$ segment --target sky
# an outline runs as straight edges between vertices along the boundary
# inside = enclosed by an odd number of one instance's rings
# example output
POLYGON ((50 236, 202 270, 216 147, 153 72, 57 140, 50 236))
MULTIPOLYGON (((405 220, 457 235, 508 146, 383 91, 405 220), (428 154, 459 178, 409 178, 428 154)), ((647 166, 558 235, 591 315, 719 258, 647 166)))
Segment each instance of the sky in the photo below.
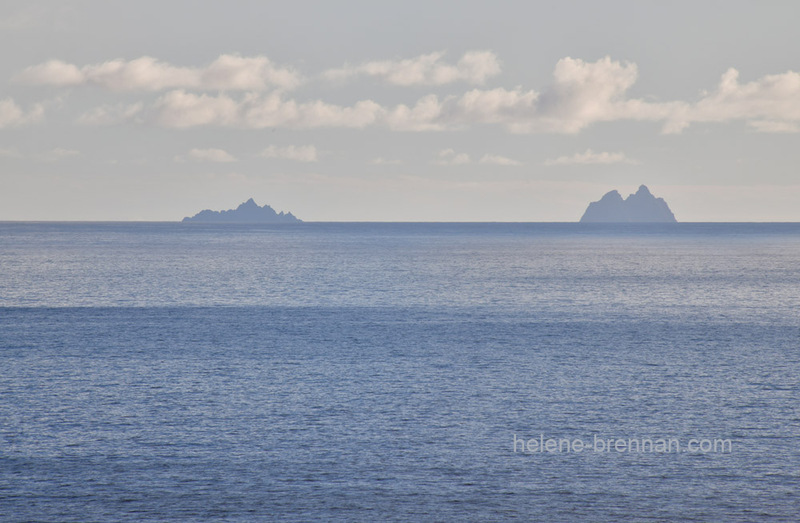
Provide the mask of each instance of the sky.
POLYGON ((516 1, 294 2, 232 1, 5 1, 0 4, 0 220, 174 221, 204 209, 229 209, 250 198, 310 221, 578 221, 589 202, 616 188, 624 197, 643 184, 668 203, 679 221, 800 221, 800 2, 790 1, 516 1))

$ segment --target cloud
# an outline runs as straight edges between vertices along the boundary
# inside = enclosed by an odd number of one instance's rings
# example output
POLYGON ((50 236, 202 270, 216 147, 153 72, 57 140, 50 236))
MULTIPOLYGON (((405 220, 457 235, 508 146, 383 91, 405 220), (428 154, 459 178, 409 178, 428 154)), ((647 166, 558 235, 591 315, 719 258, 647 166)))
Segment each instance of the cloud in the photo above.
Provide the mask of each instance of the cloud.
POLYGON ((655 102, 626 98, 626 92, 637 80, 638 72, 636 64, 615 62, 606 57, 593 63, 571 58, 563 58, 556 65, 553 85, 541 95, 535 116, 528 122, 519 122, 517 130, 575 133, 596 122, 629 120, 662 122, 663 132, 669 134, 679 133, 693 123, 700 123, 744 121, 760 132, 797 132, 800 119, 800 73, 790 71, 782 74, 768 75, 749 83, 740 84, 738 70, 731 68, 723 74, 716 89, 710 93, 704 93, 701 99, 693 103, 685 101, 655 102))
POLYGON ((349 108, 319 101, 299 102, 292 100, 284 100, 278 92, 265 95, 249 93, 239 99, 235 99, 225 94, 215 96, 204 94, 199 95, 181 90, 167 92, 155 102, 156 122, 166 127, 184 128, 205 125, 227 126, 257 129, 271 127, 306 128, 333 127, 362 128, 375 123, 378 117, 384 110, 376 103, 369 100, 358 102, 349 108))
POLYGON ((77 66, 58 60, 51 60, 44 63, 26 68, 23 72, 14 77, 14 81, 21 83, 39 85, 70 86, 84 84, 87 80, 86 76, 77 66))
POLYGON ((569 57, 559 60, 554 68, 552 84, 541 92, 516 88, 512 90, 501 88, 486 91, 477 89, 464 94, 456 103, 456 110, 449 113, 468 123, 503 124, 509 131, 519 133, 547 133, 576 134, 594 123, 622 120, 663 120, 680 105, 647 102, 637 99, 627 99, 626 94, 637 78, 638 72, 636 64, 614 61, 607 56, 592 63, 569 57))
POLYGON ((302 162, 316 162, 318 158, 316 147, 312 145, 299 146, 291 145, 281 147, 279 146, 271 145, 264 150, 258 155, 267 158, 273 158, 290 160, 302 162))
POLYGON ((618 121, 649 121, 662 123, 664 133, 678 133, 693 123, 745 121, 759 132, 800 132, 800 73, 790 71, 779 75, 769 75, 749 83, 739 83, 737 70, 731 69, 723 74, 718 87, 694 103, 683 101, 654 102, 627 97, 627 93, 637 80, 639 70, 635 64, 616 61, 607 56, 593 63, 568 57, 558 61, 554 70, 552 84, 543 91, 497 88, 489 90, 474 89, 458 97, 428 100, 428 119, 417 119, 410 130, 453 128, 492 124, 499 124, 516 133, 550 133, 575 134, 596 123, 618 121))
POLYGON ((456 153, 452 148, 440 150, 435 163, 439 165, 447 165, 452 166, 469 164, 471 161, 470 156, 466 153, 456 153))
POLYGON ((460 96, 447 96, 441 99, 435 95, 425 95, 412 105, 401 104, 391 107, 383 106, 371 100, 362 100, 351 106, 340 106, 319 100, 304 102, 284 98, 280 92, 263 94, 248 93, 236 98, 223 93, 216 95, 191 93, 184 90, 175 90, 162 95, 155 105, 156 121, 165 126, 178 128, 209 125, 255 128, 275 127, 304 128, 332 127, 353 128, 380 126, 399 131, 433 131, 463 128, 478 125, 502 125, 512 132, 539 132, 576 133, 592 123, 622 118, 651 119, 664 118, 664 109, 657 111, 640 101, 623 100, 624 91, 636 80, 636 65, 615 63, 606 57, 593 64, 568 58, 557 63, 554 85, 544 93, 518 88, 473 89, 460 96))
POLYGON ((380 124, 397 131, 439 131, 447 128, 447 123, 444 118, 445 107, 435 95, 428 95, 418 100, 413 107, 401 104, 389 109, 381 107, 376 112, 376 121, 380 124))
POLYGON ((88 84, 96 85, 115 91, 158 91, 178 88, 202 90, 224 90, 261 91, 271 88, 292 89, 302 82, 301 76, 293 69, 276 65, 264 56, 245 57, 226 53, 204 67, 191 67, 177 66, 146 56, 131 60, 117 59, 80 67, 76 65, 58 60, 53 60, 26 68, 14 78, 15 82, 38 85, 71 86, 88 84))
POLYGON ((192 148, 186 156, 181 155, 174 158, 175 162, 182 163, 188 160, 196 162, 207 162, 228 163, 235 162, 238 160, 229 153, 224 150, 216 148, 208 148, 206 149, 192 148))
POLYGON ((508 90, 501 88, 489 90, 473 90, 466 93, 456 100, 449 103, 450 107, 442 113, 447 115, 450 125, 490 124, 504 124, 510 128, 521 130, 520 126, 524 125, 536 118, 537 107, 539 94, 532 90, 524 91, 519 88, 508 90))
POLYGON ((478 161, 483 164, 490 164, 504 166, 518 166, 523 164, 518 161, 499 155, 486 154, 478 161))
POLYGON ((693 122, 724 122, 743 120, 760 132, 798 132, 798 122, 800 122, 800 73, 789 71, 782 74, 768 75, 754 81, 743 84, 739 82, 739 72, 732 67, 723 74, 715 91, 706 94, 695 104, 669 115, 667 132, 679 132, 693 122))
MULTIPOLYGON (((147 56, 128 61, 120 59, 84 66, 53 60, 24 69, 15 79, 20 82, 61 86, 96 84, 116 91, 165 91, 149 103, 102 105, 78 118, 78 123, 100 125, 129 121, 148 121, 169 128, 212 126, 260 129, 272 127, 299 129, 380 127, 396 131, 418 132, 462 129, 493 124, 514 133, 542 133, 575 134, 597 123, 625 121, 653 122, 662 126, 663 133, 679 133, 692 124, 743 122, 758 132, 800 133, 800 73, 789 71, 742 83, 735 68, 725 72, 712 92, 705 92, 695 101, 660 101, 628 96, 640 73, 635 63, 616 61, 607 56, 593 62, 565 56, 555 64, 551 82, 540 91, 521 87, 474 88, 462 93, 442 95, 428 94, 406 103, 383 105, 368 98, 345 106, 321 100, 298 100, 287 96, 287 90, 300 84, 302 78, 293 68, 277 66, 264 56, 247 57, 225 54, 203 67, 179 67, 147 56)), ((324 72, 325 79, 345 79, 367 75, 394 85, 418 85, 437 86, 458 82, 481 84, 501 71, 497 56, 488 50, 465 53, 456 63, 447 63, 442 52, 402 60, 374 61, 324 72)), ((0 127, 18 125, 40 119, 44 111, 42 103, 25 112, 11 99, 0 101, 0 127)))
MULTIPOLYGON (((453 149, 449 148, 440 150, 434 163, 441 165, 464 165, 472 163, 471 157, 466 153, 458 153, 453 149)), ((522 164, 515 160, 503 156, 490 154, 484 154, 478 162, 482 164, 488 164, 504 166, 517 166, 522 164)))
POLYGON ((584 153, 577 153, 571 156, 561 156, 555 159, 548 159, 543 163, 548 166, 567 165, 579 165, 602 164, 617 164, 621 163, 630 164, 634 164, 639 163, 632 159, 627 158, 624 153, 620 152, 613 153, 605 152, 595 152, 588 148, 584 153))
POLYGON ((205 94, 199 95, 180 90, 170 92, 158 99, 155 104, 155 108, 158 113, 157 120, 162 126, 181 128, 213 124, 224 126, 236 125, 241 111, 240 103, 225 95, 211 96, 205 94))
POLYGON ((10 98, 0 100, 0 128, 18 126, 36 122, 42 120, 44 113, 44 106, 41 104, 35 104, 30 110, 26 112, 10 98))
POLYGON ((349 65, 336 69, 331 69, 323 73, 323 77, 332 81, 340 81, 359 76, 368 76, 377 78, 389 84, 403 86, 437 86, 457 82, 465 82, 471 84, 484 84, 487 79, 500 73, 500 64, 496 55, 490 51, 472 51, 464 54, 456 64, 443 63, 444 52, 435 52, 408 59, 396 60, 371 61, 358 65, 349 65))
POLYGON ((541 97, 535 118, 528 124, 531 130, 547 130, 566 133, 576 133, 591 124, 600 121, 608 121, 628 116, 627 102, 624 97, 625 93, 636 81, 638 72, 635 64, 613 61, 607 56, 594 63, 568 57, 558 61, 553 74, 554 82, 541 97))
POLYGON ((162 95, 154 104, 154 120, 164 127, 183 128, 202 126, 215 126, 259 129, 271 127, 301 129, 328 128, 364 128, 370 126, 381 126, 398 131, 437 131, 465 124, 461 118, 446 113, 451 109, 434 95, 429 95, 420 99, 412 106, 401 104, 391 107, 384 107, 371 100, 360 101, 351 106, 344 106, 327 103, 320 100, 301 102, 291 99, 284 99, 280 93, 259 94, 249 93, 237 98, 224 94, 215 95, 191 93, 178 89, 162 95))
POLYGON ((138 121, 137 118, 144 108, 144 104, 141 102, 131 104, 127 104, 105 105, 95 108, 83 114, 77 118, 76 123, 83 125, 99 125, 97 126, 112 125, 132 121, 138 121))

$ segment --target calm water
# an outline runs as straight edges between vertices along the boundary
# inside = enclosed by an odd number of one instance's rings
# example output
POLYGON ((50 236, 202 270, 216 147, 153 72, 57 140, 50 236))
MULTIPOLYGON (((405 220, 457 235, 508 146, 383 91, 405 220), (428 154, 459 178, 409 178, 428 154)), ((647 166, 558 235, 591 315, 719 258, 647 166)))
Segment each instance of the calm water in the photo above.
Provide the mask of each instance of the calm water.
POLYGON ((0 224, 0 519, 13 521, 278 520, 763 521, 797 521, 800 500, 800 224, 690 224, 621 227, 560 224, 304 224, 294 227, 195 226, 174 224, 0 224), (563 440, 674 438, 684 447, 670 452, 597 451, 528 452, 513 441, 540 438, 563 440), (732 441, 728 452, 685 451, 690 439, 732 441))

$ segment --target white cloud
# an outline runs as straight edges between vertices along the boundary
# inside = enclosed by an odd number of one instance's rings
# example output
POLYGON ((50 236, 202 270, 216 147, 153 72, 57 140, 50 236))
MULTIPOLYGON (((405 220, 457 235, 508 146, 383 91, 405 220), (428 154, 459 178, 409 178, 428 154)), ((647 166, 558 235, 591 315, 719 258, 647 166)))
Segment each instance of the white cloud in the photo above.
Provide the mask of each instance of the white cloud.
POLYGON ((638 74, 636 64, 613 61, 607 56, 593 63, 568 57, 558 61, 553 74, 554 81, 550 88, 542 95, 536 116, 529 124, 532 130, 547 130, 566 133, 576 133, 592 123, 617 119, 626 116, 627 108, 624 94, 635 82, 638 74))
POLYGON ((44 108, 42 104, 35 104, 30 110, 26 112, 10 98, 0 100, 0 128, 17 126, 36 122, 42 119, 44 114, 44 108))
POLYGON ((637 99, 626 99, 626 92, 636 81, 638 73, 636 65, 612 60, 607 56, 593 63, 567 57, 558 61, 554 70, 552 84, 542 92, 517 88, 510 90, 499 88, 488 91, 474 90, 465 94, 458 102, 457 114, 468 122, 493 123, 503 124, 512 132, 525 133, 540 132, 574 134, 595 123, 622 120, 664 120, 670 112, 678 108, 675 104, 652 103, 637 99))
POLYGON ((204 89, 237 90, 262 90, 272 87, 290 89, 299 85, 302 81, 301 75, 293 69, 275 65, 266 56, 245 57, 227 54, 219 57, 200 73, 200 84, 204 89))
POLYGON ((440 150, 435 163, 439 165, 462 165, 469 164, 471 161, 470 156, 466 153, 457 153, 451 148, 440 150))
POLYGON ((238 160, 229 153, 224 150, 216 148, 208 148, 204 149, 196 148, 192 148, 186 156, 181 155, 174 158, 176 162, 182 163, 188 160, 199 162, 207 162, 228 163, 235 162, 238 160))
POLYGON ((401 104, 391 109, 381 108, 377 115, 380 123, 396 131, 443 131, 447 126, 443 119, 444 106, 435 95, 421 97, 413 107, 401 104))
POLYGON ((81 66, 57 60, 53 60, 26 68, 14 78, 17 82, 29 84, 63 86, 91 84, 117 91, 155 91, 179 88, 203 90, 233 90, 260 91, 272 88, 290 89, 300 84, 303 78, 293 69, 278 66, 264 56, 244 57, 238 55, 224 54, 203 68, 177 66, 146 56, 131 60, 116 59, 96 64, 81 66))
POLYGON ((239 103, 226 95, 212 96, 204 94, 200 95, 178 90, 169 92, 156 101, 155 107, 158 112, 157 122, 166 127, 175 127, 179 128, 213 124, 224 126, 232 126, 237 125, 240 110, 239 103))
POLYGON ((291 145, 281 147, 279 146, 271 145, 264 150, 258 155, 267 158, 271 158, 284 159, 302 162, 316 162, 318 158, 316 147, 312 145, 299 146, 291 145))
POLYGON ((264 94, 250 93, 234 98, 226 94, 210 95, 177 90, 162 95, 155 105, 157 122, 168 127, 190 127, 202 125, 213 125, 252 128, 278 127, 301 128, 337 127, 360 128, 377 125, 400 131, 427 131, 451 129, 488 124, 503 125, 513 132, 541 132, 576 133, 594 122, 621 119, 665 119, 666 109, 636 100, 624 100, 624 92, 636 79, 636 66, 631 64, 623 65, 606 58, 592 64, 569 58, 559 61, 556 67, 554 85, 543 94, 532 90, 496 88, 489 90, 474 89, 460 96, 448 96, 440 100, 436 95, 425 95, 413 105, 401 104, 387 108, 371 100, 363 100, 351 106, 341 106, 327 103, 320 100, 304 102, 284 98, 279 92, 264 94))
POLYGON ((51 60, 44 63, 26 68, 23 72, 14 77, 14 80, 21 83, 40 85, 70 86, 84 84, 87 80, 86 76, 76 65, 57 60, 51 60))
POLYGON ((408 59, 373 61, 357 65, 346 65, 342 68, 327 70, 322 76, 329 80, 343 80, 357 76, 369 76, 378 78, 390 84, 404 86, 424 85, 435 86, 461 81, 472 84, 483 84, 487 79, 500 73, 501 68, 497 56, 492 51, 472 51, 464 54, 455 65, 443 62, 444 52, 436 52, 408 59))
POLYGON ((204 94, 199 95, 181 90, 167 92, 155 102, 156 121, 163 126, 181 128, 205 125, 227 126, 259 129, 271 127, 307 128, 330 127, 342 127, 361 128, 375 123, 378 117, 384 110, 376 103, 369 100, 358 102, 353 106, 347 107, 330 104, 320 101, 313 101, 300 103, 294 100, 284 100, 278 92, 265 95, 249 93, 237 100, 225 94, 215 96, 204 94))
POLYGON ((627 91, 636 81, 638 72, 635 64, 615 62, 606 57, 591 64, 578 59, 566 58, 559 61, 554 72, 554 82, 550 89, 541 95, 535 117, 528 122, 519 122, 518 130, 575 133, 594 123, 606 121, 633 120, 663 122, 663 133, 679 133, 692 123, 745 121, 759 132, 797 132, 800 119, 800 73, 790 71, 782 74, 765 76, 755 81, 743 84, 738 82, 739 72, 732 68, 723 74, 715 91, 704 94, 700 100, 694 103, 684 101, 650 102, 640 99, 630 99, 625 96, 627 91))
POLYGON ((513 159, 499 155, 486 154, 478 161, 483 164, 490 164, 504 166, 517 166, 522 165, 522 163, 513 159))
POLYGON ((154 117, 156 122, 164 127, 185 128, 199 126, 216 126, 258 129, 273 127, 301 129, 326 128, 363 128, 374 125, 381 125, 393 130, 410 131, 442 130, 448 127, 443 113, 445 106, 433 95, 423 97, 413 107, 401 104, 391 108, 386 108, 371 100, 360 101, 351 106, 343 106, 327 103, 320 100, 304 102, 283 98, 280 93, 258 94, 252 92, 237 98, 223 94, 215 95, 191 93, 178 89, 162 95, 154 104, 154 117))
MULTIPOLYGON (((223 55, 203 68, 179 67, 146 56, 132 61, 118 60, 80 67, 55 60, 27 68, 16 77, 18 81, 59 85, 97 84, 114 90, 166 91, 145 110, 143 103, 100 106, 78 118, 78 123, 101 124, 140 120, 145 112, 158 125, 176 128, 215 126, 258 129, 272 127, 300 129, 382 127, 397 131, 437 131, 467 128, 479 125, 499 125, 514 133, 552 133, 575 134, 596 123, 618 121, 649 121, 661 124, 663 133, 678 133, 693 123, 743 121, 758 132, 800 132, 800 73, 790 71, 741 84, 736 69, 726 71, 714 91, 702 95, 698 101, 654 101, 627 97, 639 74, 636 64, 611 60, 608 56, 592 62, 566 56, 555 64, 552 83, 541 91, 519 87, 486 89, 476 88, 463 93, 440 96, 428 94, 413 102, 387 106, 366 98, 351 105, 339 105, 320 100, 298 100, 285 97, 286 89, 298 85, 302 78, 293 69, 276 66, 264 56, 223 55), (205 91, 245 91, 238 94, 196 92, 205 91)), ((479 84, 500 71, 497 57, 489 51, 468 52, 455 64, 447 64, 439 52, 404 60, 372 62, 325 72, 327 78, 347 78, 366 74, 399 85, 441 85, 458 81, 479 84)), ((12 99, 0 100, 0 127, 27 123, 40 118, 44 111, 41 103, 25 113, 12 99)))
POLYGON ((743 84, 739 83, 739 72, 732 68, 723 74, 715 91, 707 94, 698 102, 682 111, 671 114, 669 118, 669 130, 677 132, 694 122, 725 122, 737 120, 744 120, 759 132, 798 132, 798 122, 800 122, 800 73, 789 71, 782 74, 768 75, 752 82, 743 84))
POLYGON ((456 100, 451 102, 448 110, 443 112, 448 115, 451 124, 466 125, 477 123, 482 124, 504 124, 512 128, 516 128, 533 120, 536 116, 539 94, 532 90, 524 91, 519 88, 508 90, 500 88, 489 90, 473 90, 466 93, 456 100))
POLYGON ((691 123, 745 121, 759 132, 796 132, 800 130, 800 73, 792 72, 769 76, 744 84, 738 83, 738 72, 732 68, 724 74, 717 89, 694 103, 683 101, 655 102, 629 98, 625 95, 639 75, 636 64, 613 61, 607 56, 593 63, 567 57, 557 62, 553 75, 553 83, 541 93, 532 90, 512 89, 472 90, 458 98, 445 100, 440 108, 439 117, 427 124, 450 127, 483 124, 502 124, 511 132, 541 132, 575 134, 595 123, 628 120, 662 122, 664 133, 679 133, 691 123))
MULTIPOLYGON (((625 100, 624 93, 635 81, 637 73, 635 64, 622 64, 607 57, 592 63, 570 58, 561 59, 555 68, 553 85, 543 93, 532 90, 496 88, 488 90, 474 89, 459 96, 447 96, 442 99, 433 94, 424 96, 412 105, 400 104, 393 107, 382 106, 371 100, 363 100, 351 106, 339 106, 319 100, 304 102, 284 98, 280 92, 261 94, 253 92, 235 98, 223 93, 216 95, 190 93, 184 90, 175 90, 162 95, 155 105, 157 122, 168 127, 191 127, 201 125, 213 125, 252 128, 278 127, 301 128, 336 127, 360 128, 377 125, 400 131, 426 131, 452 129, 480 125, 502 125, 512 132, 539 132, 576 133, 592 123, 620 119, 665 120, 671 110, 679 107, 674 104, 654 104, 637 100, 625 100)), ((424 55, 432 59, 405 64, 401 70, 416 70, 418 65, 424 73, 404 73, 408 82, 426 82, 439 55, 424 55)), ((443 73, 436 78, 456 78, 443 73)), ((378 71, 390 71, 379 67, 378 71)))
POLYGON ((131 104, 127 104, 105 105, 95 108, 83 114, 77 118, 76 122, 82 125, 112 125, 129 121, 135 121, 144 108, 144 104, 141 102, 131 104))
POLYGON ((790 71, 782 74, 765 76, 755 81, 743 84, 738 81, 738 72, 733 68, 724 73, 717 88, 694 103, 683 101, 654 102, 626 97, 627 92, 637 79, 638 71, 636 64, 613 61, 607 56, 593 63, 567 57, 557 62, 553 75, 553 83, 542 93, 532 90, 498 88, 489 90, 474 89, 458 97, 449 97, 440 102, 435 98, 427 98, 426 118, 417 118, 409 130, 450 128, 484 124, 501 124, 512 132, 541 132, 574 134, 595 123, 627 120, 662 122, 664 133, 678 133, 692 123, 745 121, 759 132, 800 132, 800 73, 790 71))
POLYGON ((555 159, 548 159, 543 163, 548 166, 563 165, 578 165, 601 164, 620 164, 618 163, 635 164, 639 162, 628 158, 621 152, 609 153, 611 152, 595 152, 588 148, 584 153, 577 153, 571 156, 561 156, 555 159))
POLYGON ((443 130, 447 126, 443 119, 444 106, 435 95, 429 95, 422 98, 412 107, 401 104, 391 109, 380 108, 376 113, 377 119, 380 123, 393 130, 402 131, 432 131, 443 130))

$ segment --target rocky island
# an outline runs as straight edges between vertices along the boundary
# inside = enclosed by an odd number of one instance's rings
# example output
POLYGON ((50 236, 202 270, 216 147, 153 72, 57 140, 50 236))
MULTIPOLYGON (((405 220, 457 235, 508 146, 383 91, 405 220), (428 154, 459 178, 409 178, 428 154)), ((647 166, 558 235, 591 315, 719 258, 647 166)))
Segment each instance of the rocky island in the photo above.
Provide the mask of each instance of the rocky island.
POLYGON ((635 194, 630 195, 624 199, 616 189, 606 193, 599 201, 591 202, 580 220, 583 223, 623 223, 648 222, 673 223, 677 221, 664 199, 653 196, 645 185, 641 185, 635 194))
POLYGON ((204 223, 236 223, 240 224, 279 223, 299 223, 303 220, 298 219, 290 212, 286 213, 282 212, 278 213, 273 208, 268 205, 260 206, 251 198, 234 209, 220 211, 204 210, 191 217, 185 217, 181 222, 204 223))

